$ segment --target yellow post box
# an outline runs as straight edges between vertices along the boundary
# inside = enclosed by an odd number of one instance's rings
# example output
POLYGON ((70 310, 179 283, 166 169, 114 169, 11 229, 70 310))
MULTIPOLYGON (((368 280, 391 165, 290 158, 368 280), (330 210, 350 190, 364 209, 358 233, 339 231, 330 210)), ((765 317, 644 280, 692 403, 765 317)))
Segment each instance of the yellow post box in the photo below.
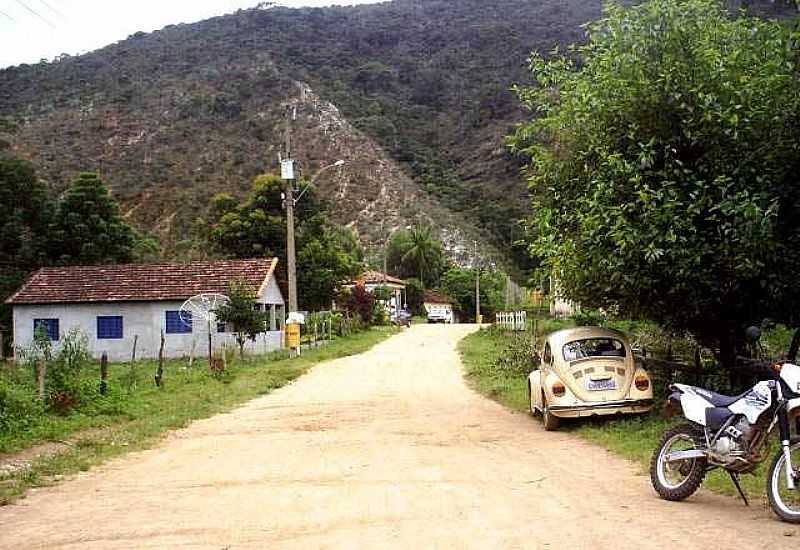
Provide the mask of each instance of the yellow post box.
POLYGON ((300 342, 301 327, 300 323, 287 323, 285 326, 285 330, 286 346, 291 349, 299 348, 300 342))

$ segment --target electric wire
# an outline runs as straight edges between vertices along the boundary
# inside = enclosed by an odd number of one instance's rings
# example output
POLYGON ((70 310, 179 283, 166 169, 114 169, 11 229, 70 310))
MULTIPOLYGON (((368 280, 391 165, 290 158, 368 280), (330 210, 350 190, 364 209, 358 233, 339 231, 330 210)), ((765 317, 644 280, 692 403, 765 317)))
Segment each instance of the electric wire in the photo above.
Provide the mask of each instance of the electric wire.
POLYGON ((50 4, 50 3, 45 0, 37 0, 42 4, 51 12, 59 17, 66 20, 66 16, 61 12, 50 4))
POLYGON ((8 14, 2 11, 0 11, 0 15, 1 15, 13 22, 16 22, 16 20, 8 14))
POLYGON ((16 0, 16 2, 29 12, 44 22, 52 28, 55 28, 55 25, 50 21, 44 17, 21 0, 16 0))

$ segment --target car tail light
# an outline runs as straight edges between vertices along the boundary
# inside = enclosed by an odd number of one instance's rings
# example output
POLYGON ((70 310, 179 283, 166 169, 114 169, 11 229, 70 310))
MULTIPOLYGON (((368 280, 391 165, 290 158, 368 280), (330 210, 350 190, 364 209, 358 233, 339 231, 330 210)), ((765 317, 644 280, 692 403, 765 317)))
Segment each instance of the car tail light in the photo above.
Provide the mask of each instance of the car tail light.
POLYGON ((645 391, 650 387, 650 383, 649 379, 645 376, 637 376, 635 379, 635 387, 640 391, 645 391))
POLYGON ((553 395, 557 397, 561 397, 565 395, 566 391, 566 389, 563 383, 559 382, 555 382, 552 386, 552 391, 553 395))

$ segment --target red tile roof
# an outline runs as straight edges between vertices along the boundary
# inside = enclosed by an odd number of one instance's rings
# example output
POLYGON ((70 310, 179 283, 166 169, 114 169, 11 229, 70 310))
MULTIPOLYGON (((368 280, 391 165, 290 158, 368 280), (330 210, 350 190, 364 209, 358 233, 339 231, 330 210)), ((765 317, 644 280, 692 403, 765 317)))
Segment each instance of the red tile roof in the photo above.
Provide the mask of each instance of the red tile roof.
POLYGON ((183 264, 141 264, 53 267, 43 268, 34 273, 22 288, 5 302, 12 304, 40 304, 63 303, 182 300, 201 293, 226 293, 231 280, 244 280, 250 284, 261 294, 277 263, 277 258, 262 258, 258 259, 208 261, 183 264))
POLYGON ((425 290, 423 298, 423 303, 442 304, 453 304, 454 302, 450 297, 443 293, 431 290, 425 290))
POLYGON ((356 281, 357 283, 364 284, 380 284, 384 282, 405 286, 405 282, 401 279, 375 271, 365 271, 356 281))

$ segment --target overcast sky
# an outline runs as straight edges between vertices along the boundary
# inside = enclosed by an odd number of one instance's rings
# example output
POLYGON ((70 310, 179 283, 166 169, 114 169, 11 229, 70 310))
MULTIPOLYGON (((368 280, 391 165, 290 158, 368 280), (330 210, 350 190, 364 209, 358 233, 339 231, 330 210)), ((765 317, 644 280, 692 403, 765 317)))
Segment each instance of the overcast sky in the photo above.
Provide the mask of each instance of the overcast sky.
MULTIPOLYGON (((93 50, 125 38, 138 31, 150 32, 171 24, 193 22, 257 5, 260 0, 0 0, 0 67, 37 62, 43 58, 49 60, 63 53, 73 55, 93 50)), ((372 3, 377 0, 283 0, 276 3, 293 7, 308 6, 346 5, 372 3)))

